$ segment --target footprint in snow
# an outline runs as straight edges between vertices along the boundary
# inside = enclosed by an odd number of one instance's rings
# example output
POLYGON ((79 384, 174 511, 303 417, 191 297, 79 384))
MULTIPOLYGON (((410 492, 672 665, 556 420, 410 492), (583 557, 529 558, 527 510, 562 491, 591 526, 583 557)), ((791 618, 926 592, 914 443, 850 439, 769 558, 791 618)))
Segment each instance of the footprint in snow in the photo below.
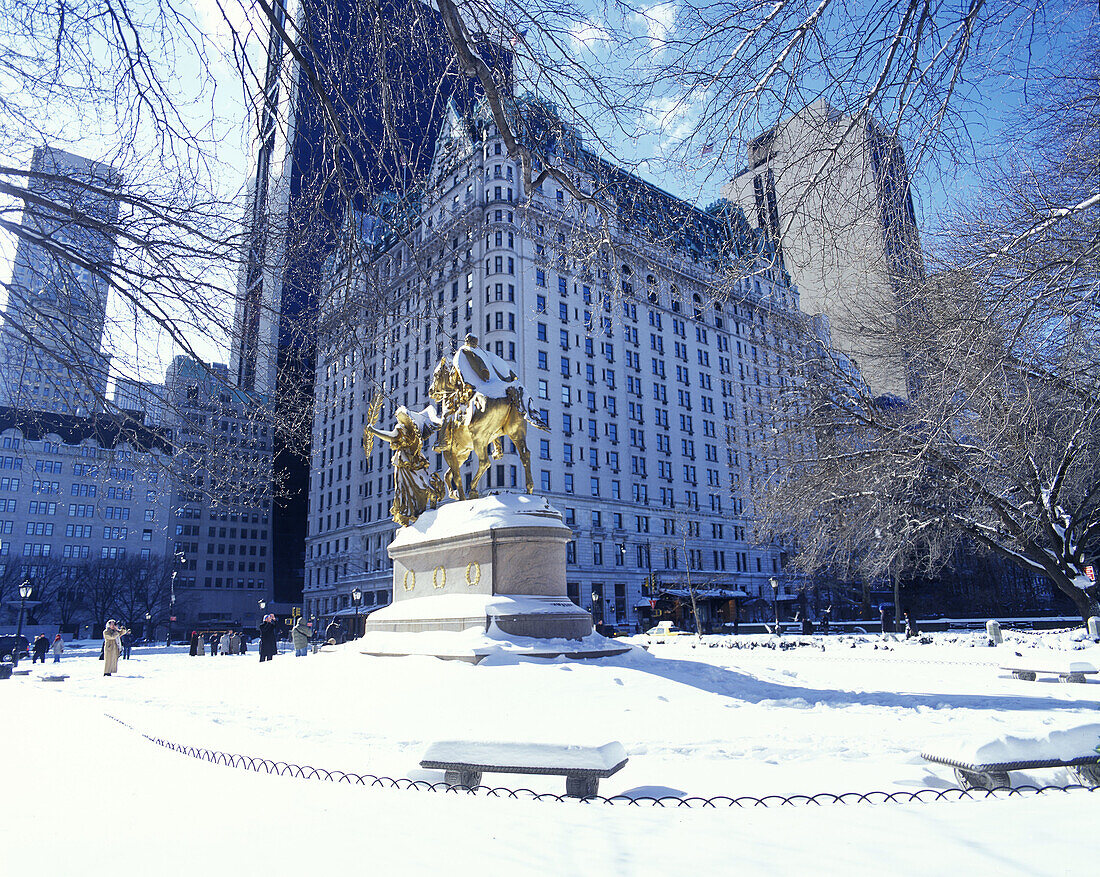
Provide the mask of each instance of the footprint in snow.
POLYGON ((622 686, 624 685, 623 681, 619 678, 615 677, 613 680, 615 684, 622 686))
POLYGON ((664 702, 668 702, 668 699, 664 696, 659 696, 656 698, 660 701, 664 702))

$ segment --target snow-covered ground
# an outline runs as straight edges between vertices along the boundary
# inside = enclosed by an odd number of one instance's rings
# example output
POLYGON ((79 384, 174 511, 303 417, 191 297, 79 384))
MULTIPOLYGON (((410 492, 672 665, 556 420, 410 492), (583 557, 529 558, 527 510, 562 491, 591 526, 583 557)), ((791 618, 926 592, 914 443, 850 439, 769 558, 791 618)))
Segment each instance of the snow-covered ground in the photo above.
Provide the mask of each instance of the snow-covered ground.
MULTIPOLYGON (((989 649, 976 634, 937 634, 929 644, 842 635, 782 651, 769 638, 681 638, 624 655, 584 662, 493 655, 477 666, 425 657, 372 659, 350 644, 297 660, 289 653, 261 665, 254 650, 244 657, 189 657, 184 649, 138 648, 113 678, 103 678, 96 647, 70 649, 58 668, 71 676, 63 684, 40 681, 44 669, 0 683, 0 774, 8 803, 0 820, 0 875, 39 865, 113 876, 122 867, 144 867, 149 874, 190 874, 220 862, 242 873, 354 866, 396 874, 541 874, 814 873, 925 873, 938 867, 982 873, 1091 874, 1100 792, 941 803, 737 808, 662 808, 518 800, 352 786, 256 774, 190 759, 146 742, 136 731, 195 746, 360 773, 440 781, 442 774, 417 767, 428 744, 445 739, 624 745, 631 761, 599 788, 602 796, 755 796, 954 787, 950 769, 922 761, 920 751, 952 753, 1008 737, 1035 737, 1100 721, 1100 682, 1019 681, 997 668, 1019 652, 1028 659, 1086 661, 1100 668, 1100 648, 1073 634, 1009 634, 1004 646, 989 649)), ((486 774, 485 784, 563 793, 562 778, 486 774)), ((1014 785, 1070 784, 1068 770, 1013 774, 1014 785)))

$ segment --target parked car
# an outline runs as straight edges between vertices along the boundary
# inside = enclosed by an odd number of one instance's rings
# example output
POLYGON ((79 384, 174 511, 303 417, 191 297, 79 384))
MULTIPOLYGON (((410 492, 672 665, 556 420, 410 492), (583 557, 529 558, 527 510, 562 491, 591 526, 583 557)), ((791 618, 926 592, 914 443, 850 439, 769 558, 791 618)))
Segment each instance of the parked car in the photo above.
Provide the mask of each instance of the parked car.
POLYGON ((645 632, 649 636, 660 638, 677 636, 682 635, 688 635, 688 632, 676 628, 671 621, 662 621, 645 632))
POLYGON ((601 622, 595 625, 595 632, 605 637, 612 638, 626 636, 630 634, 614 625, 601 622))
POLYGON ((16 656, 19 660, 30 659, 29 643, 27 637, 21 635, 17 637, 14 633, 6 635, 0 635, 0 661, 5 657, 12 656, 17 647, 19 649, 16 656))

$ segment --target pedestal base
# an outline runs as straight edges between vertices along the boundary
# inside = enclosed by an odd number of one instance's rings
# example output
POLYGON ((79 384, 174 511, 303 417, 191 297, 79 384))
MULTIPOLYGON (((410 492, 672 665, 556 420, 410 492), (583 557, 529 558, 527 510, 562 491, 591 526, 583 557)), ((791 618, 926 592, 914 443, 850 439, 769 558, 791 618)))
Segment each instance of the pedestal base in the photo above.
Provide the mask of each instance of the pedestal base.
POLYGON ((565 577, 565 547, 574 534, 543 497, 520 494, 504 494, 448 504, 424 514, 413 525, 399 529, 388 550, 394 564, 393 603, 368 615, 361 651, 376 655, 421 654, 478 662, 494 652, 543 657, 593 657, 623 653, 630 648, 593 634, 592 616, 568 599, 565 577))
POLYGON ((531 596, 456 594, 402 601, 372 613, 365 624, 365 632, 416 633, 437 631, 456 632, 475 630, 486 633, 495 628, 507 635, 545 639, 580 639, 591 634, 593 629, 591 616, 566 598, 551 596, 531 596))

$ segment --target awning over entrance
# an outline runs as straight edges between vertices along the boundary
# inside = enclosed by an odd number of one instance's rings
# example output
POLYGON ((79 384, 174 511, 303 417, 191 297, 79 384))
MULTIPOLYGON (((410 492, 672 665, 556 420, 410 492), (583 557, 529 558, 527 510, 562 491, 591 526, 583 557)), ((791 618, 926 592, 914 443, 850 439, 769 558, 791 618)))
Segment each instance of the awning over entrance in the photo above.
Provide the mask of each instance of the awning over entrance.
MULTIPOLYGON (((696 588, 695 593, 696 599, 711 599, 726 600, 749 597, 747 593, 740 589, 702 588, 696 588)), ((667 596, 690 599, 691 593, 687 588, 661 588, 658 596, 667 596)))

